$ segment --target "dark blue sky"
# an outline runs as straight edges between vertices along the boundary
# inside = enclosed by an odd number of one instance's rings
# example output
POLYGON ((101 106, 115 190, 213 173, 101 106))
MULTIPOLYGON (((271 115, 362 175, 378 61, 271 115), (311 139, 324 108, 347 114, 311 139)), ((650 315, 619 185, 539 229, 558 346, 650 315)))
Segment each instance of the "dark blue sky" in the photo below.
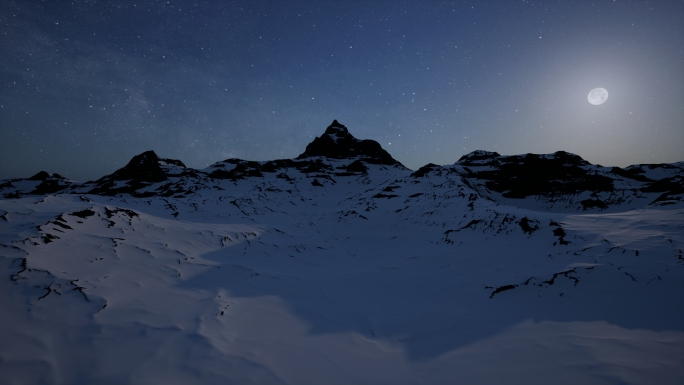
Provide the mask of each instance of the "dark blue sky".
POLYGON ((79 180, 94 179, 123 166, 132 156, 149 149, 197 168, 231 157, 260 160, 295 157, 336 118, 358 138, 375 139, 397 159, 413 170, 427 163, 450 164, 469 151, 481 149, 507 154, 571 151, 596 164, 614 165, 684 161, 684 3, 680 1, 434 1, 430 0, 204 1, 26 1, 0 2, 0 178, 27 177, 42 169, 79 180), (586 96, 595 87, 607 88, 610 96, 605 104, 592 106, 586 96))

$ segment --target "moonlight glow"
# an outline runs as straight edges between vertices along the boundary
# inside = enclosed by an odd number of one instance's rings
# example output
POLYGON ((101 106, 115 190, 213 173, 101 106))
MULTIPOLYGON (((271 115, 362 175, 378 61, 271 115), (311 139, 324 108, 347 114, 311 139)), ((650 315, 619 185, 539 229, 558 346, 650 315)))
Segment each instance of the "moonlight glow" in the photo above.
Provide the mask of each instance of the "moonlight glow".
POLYGON ((391 144, 391 156, 414 171, 429 163, 446 165, 477 149, 507 154, 570 152, 594 163, 620 167, 641 163, 669 163, 683 161, 684 135, 684 53, 682 49, 684 1, 451 1, 391 0, 357 1, 323 0, 312 1, 188 0, 160 1, 80 1, 0 1, 0 178, 25 178, 42 171, 59 173, 70 180, 94 180, 125 165, 135 155, 152 150, 164 158, 181 159, 188 166, 201 169, 222 159, 237 158, 256 161, 293 158, 335 118, 363 138, 391 144), (611 104, 587 104, 587 93, 597 87, 609 88, 611 104), (607 137, 619 129, 620 141, 607 137))
POLYGON ((600 105, 607 101, 608 95, 608 93, 606 89, 602 88, 595 88, 590 91, 588 95, 588 101, 593 105, 600 105))

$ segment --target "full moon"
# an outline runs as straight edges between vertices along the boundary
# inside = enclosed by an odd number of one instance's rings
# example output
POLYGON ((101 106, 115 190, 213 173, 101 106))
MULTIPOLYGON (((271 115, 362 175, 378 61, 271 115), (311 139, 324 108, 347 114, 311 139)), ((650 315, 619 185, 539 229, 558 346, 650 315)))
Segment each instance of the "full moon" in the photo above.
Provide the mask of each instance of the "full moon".
POLYGON ((606 89, 602 88, 595 88, 590 91, 588 95, 588 101, 593 105, 600 105, 604 103, 607 99, 608 97, 608 93, 606 89))

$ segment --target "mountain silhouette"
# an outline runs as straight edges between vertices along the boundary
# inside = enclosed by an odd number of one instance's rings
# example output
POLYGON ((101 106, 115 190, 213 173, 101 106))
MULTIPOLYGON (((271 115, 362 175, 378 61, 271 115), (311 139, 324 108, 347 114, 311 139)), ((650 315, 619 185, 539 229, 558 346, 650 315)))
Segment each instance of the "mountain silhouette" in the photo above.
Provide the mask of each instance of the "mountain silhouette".
POLYGON ((230 180, 236 182, 247 179, 264 178, 271 173, 282 179, 291 179, 298 174, 310 179, 313 186, 323 187, 327 184, 336 184, 339 178, 368 176, 370 166, 390 167, 415 178, 454 173, 471 186, 477 186, 481 194, 493 200, 535 198, 543 207, 560 206, 582 210, 602 210, 629 202, 642 202, 646 196, 649 203, 681 201, 684 188, 684 163, 635 165, 624 168, 612 167, 591 164, 577 155, 562 151, 551 154, 528 154, 507 156, 492 152, 478 150, 462 156, 454 165, 441 166, 428 164, 413 172, 396 160, 376 141, 356 139, 345 126, 334 120, 321 135, 307 145, 304 152, 295 158, 266 161, 252 161, 233 158, 218 162, 204 169, 190 169, 179 160, 161 158, 153 151, 147 151, 135 156, 123 167, 95 181, 80 183, 43 171, 29 178, 5 180, 0 185, 0 194, 6 198, 16 198, 26 195, 42 195, 64 192, 69 193, 107 195, 129 194, 138 197, 165 196, 185 196, 210 185, 212 180, 230 180))

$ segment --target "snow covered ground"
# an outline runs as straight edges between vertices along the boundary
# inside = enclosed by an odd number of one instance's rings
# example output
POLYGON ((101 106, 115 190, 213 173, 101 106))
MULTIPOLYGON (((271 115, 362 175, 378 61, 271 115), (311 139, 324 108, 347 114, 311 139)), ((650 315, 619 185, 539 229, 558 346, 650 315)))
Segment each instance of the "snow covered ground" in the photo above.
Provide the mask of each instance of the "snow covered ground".
MULTIPOLYGON (((602 193, 611 207, 582 209, 579 200, 603 195, 586 193, 564 199, 506 198, 463 177, 476 166, 435 166, 416 173, 394 164, 348 165, 351 160, 321 158, 308 166, 334 171, 346 167, 353 172, 337 173, 291 168, 261 175, 246 166, 240 170, 260 176, 228 179, 184 175, 180 165, 173 163, 175 179, 142 186, 137 198, 126 193, 111 196, 88 194, 75 187, 62 194, 7 194, 0 202, 0 376, 5 384, 614 384, 683 384, 684 376, 684 203, 674 200, 654 201, 662 192, 602 193), (176 195, 156 193, 172 183, 176 195)), ((208 168, 234 177, 241 161, 225 162, 208 168)), ((37 187, 27 180, 2 185, 37 187)))
POLYGON ((646 208, 610 214, 548 213, 501 205, 480 199, 471 211, 466 197, 408 202, 404 199, 372 198, 377 188, 365 194, 339 184, 300 190, 295 201, 269 196, 245 204, 254 191, 215 191, 190 199, 143 198, 61 195, 0 201, 2 249, 0 372, 7 383, 243 383, 334 384, 545 383, 682 383, 684 370, 684 208, 646 208), (527 217, 528 232, 519 223, 527 217))

